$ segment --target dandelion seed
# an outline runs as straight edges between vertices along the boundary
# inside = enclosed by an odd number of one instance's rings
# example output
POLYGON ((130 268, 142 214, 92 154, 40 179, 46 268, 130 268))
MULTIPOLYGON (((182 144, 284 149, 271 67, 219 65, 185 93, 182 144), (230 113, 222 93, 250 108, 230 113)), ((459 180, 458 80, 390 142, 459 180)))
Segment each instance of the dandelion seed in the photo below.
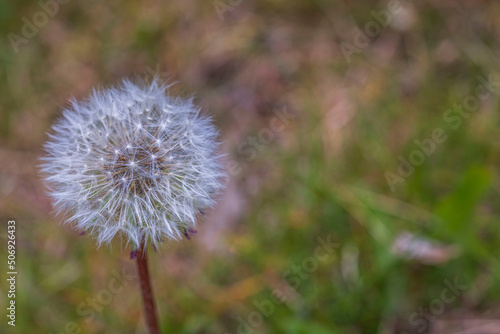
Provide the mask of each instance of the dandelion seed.
POLYGON ((43 158, 42 170, 51 188, 50 193, 58 209, 70 213, 68 222, 77 228, 92 233, 100 244, 109 242, 117 235, 125 236, 127 242, 137 246, 142 243, 158 246, 165 240, 180 239, 184 233, 190 234, 190 227, 196 226, 195 215, 214 204, 214 196, 222 187, 221 181, 223 176, 218 153, 217 131, 209 117, 200 115, 199 110, 190 100, 183 100, 165 95, 166 86, 156 80, 149 84, 135 84, 126 80, 119 87, 95 92, 88 100, 74 103, 71 108, 64 110, 62 117, 53 127, 54 134, 45 146, 48 155, 43 158), (196 138, 197 146, 183 144, 196 138), (146 127, 143 120, 148 119, 146 127))

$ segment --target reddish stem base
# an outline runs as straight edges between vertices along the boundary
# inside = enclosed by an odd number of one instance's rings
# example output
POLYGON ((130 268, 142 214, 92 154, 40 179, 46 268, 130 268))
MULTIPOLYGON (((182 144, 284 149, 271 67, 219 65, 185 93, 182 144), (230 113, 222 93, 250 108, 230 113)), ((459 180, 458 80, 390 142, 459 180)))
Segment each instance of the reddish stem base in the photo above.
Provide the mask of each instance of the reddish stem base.
POLYGON ((137 262, 137 266, 141 288, 142 295, 143 299, 145 316, 146 324, 149 330, 149 334, 160 334, 159 325, 157 317, 153 294, 152 291, 147 261, 147 250, 144 244, 145 243, 141 243, 136 255, 137 262))

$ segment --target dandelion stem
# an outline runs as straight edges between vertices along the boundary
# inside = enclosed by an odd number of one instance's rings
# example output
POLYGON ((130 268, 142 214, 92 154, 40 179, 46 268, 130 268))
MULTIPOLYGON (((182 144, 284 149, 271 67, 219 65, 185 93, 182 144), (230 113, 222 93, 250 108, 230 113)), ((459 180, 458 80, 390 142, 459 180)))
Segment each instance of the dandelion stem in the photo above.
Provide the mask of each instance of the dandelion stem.
POLYGON ((150 334, 160 334, 159 326, 156 311, 150 280, 148 267, 147 260, 147 249, 143 241, 138 249, 136 258, 142 295, 143 299, 146 323, 150 334))

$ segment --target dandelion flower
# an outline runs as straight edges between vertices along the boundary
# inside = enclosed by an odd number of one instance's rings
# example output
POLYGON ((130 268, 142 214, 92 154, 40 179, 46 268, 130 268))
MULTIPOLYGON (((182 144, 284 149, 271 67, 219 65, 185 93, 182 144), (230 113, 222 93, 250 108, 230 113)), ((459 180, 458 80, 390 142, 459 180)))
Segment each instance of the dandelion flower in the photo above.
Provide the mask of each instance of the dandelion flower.
POLYGON ((42 169, 57 211, 66 213, 70 224, 95 236, 99 244, 109 242, 117 235, 123 236, 127 242, 137 246, 143 243, 156 246, 169 239, 179 239, 195 231, 197 216, 214 203, 214 196, 221 188, 222 169, 219 162, 217 132, 209 117, 202 115, 191 99, 182 99, 166 95, 167 86, 155 79, 150 84, 136 83, 126 80, 117 88, 95 90, 88 100, 80 102, 72 101, 71 107, 64 110, 61 118, 53 127, 53 132, 45 146, 48 155, 42 159, 42 169))

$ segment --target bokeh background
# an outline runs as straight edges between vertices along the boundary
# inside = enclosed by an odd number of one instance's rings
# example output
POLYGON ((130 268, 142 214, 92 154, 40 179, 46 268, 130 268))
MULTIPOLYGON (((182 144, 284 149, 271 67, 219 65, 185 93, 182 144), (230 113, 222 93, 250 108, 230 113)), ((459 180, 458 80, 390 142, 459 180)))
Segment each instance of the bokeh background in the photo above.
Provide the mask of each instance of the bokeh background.
POLYGON ((193 240, 184 240, 149 254, 151 271, 163 333, 464 333, 464 329, 481 328, 481 333, 500 333, 500 261, 499 181, 497 176, 500 163, 499 98, 500 4, 496 1, 368 1, 304 0, 128 1, 66 0, 53 7, 53 1, 0 1, 0 264, 0 333, 145 333, 144 322, 134 263, 120 243, 98 249, 92 239, 61 223, 62 217, 55 217, 36 168, 48 130, 71 98, 84 99, 94 87, 117 84, 123 77, 150 79, 155 75, 174 83, 173 94, 193 96, 220 128, 228 176, 226 189, 193 240), (17 221, 17 327, 6 326, 7 222, 8 218, 17 221), (124 285, 110 293, 110 284, 117 275, 124 285), (494 82, 486 89, 480 86, 487 79, 494 82), (472 112, 458 111, 467 102, 472 112), (479 86, 482 100, 473 99, 479 86), (24 26, 36 23, 35 32, 24 26))

